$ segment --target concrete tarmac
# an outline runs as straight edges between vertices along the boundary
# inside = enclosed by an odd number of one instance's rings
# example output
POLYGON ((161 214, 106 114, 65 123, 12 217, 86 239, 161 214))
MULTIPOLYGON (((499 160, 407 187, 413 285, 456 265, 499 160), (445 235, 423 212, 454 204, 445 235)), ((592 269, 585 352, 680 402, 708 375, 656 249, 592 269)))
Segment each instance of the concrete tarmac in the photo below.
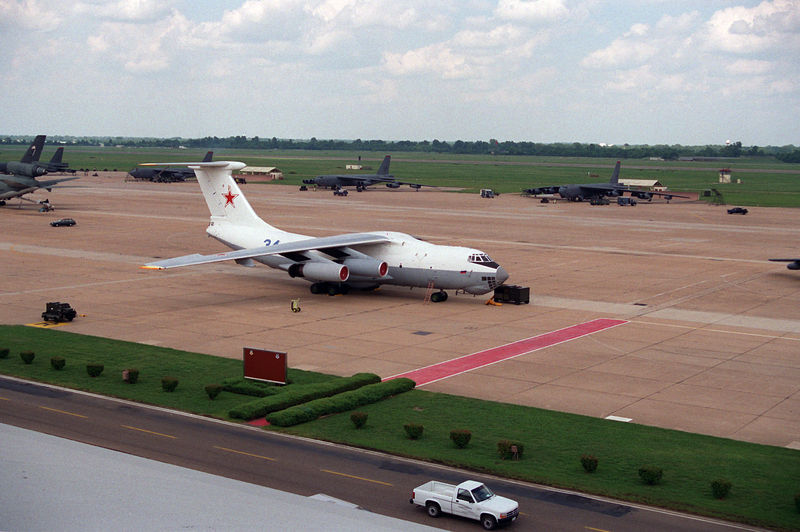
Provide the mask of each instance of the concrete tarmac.
POLYGON ((747 215, 728 215, 725 207, 677 200, 625 207, 562 202, 543 204, 534 199, 507 194, 493 199, 435 190, 378 189, 336 198, 328 191, 299 191, 296 186, 247 184, 242 189, 258 214, 281 229, 317 236, 373 230, 396 230, 437 243, 471 246, 485 251, 511 274, 508 283, 531 287, 531 305, 484 306, 489 296, 458 295, 443 303, 424 303, 425 290, 394 287, 343 296, 310 295, 307 282, 262 266, 251 268, 222 263, 165 271, 140 270, 139 266, 154 259, 227 250, 205 234, 209 215, 197 183, 156 184, 125 181, 123 173, 102 173, 48 194, 58 210, 40 214, 32 204, 18 209, 15 201, 0 210, 5 229, 0 237, 0 322, 18 324, 38 322, 47 301, 67 301, 82 315, 63 330, 238 358, 244 346, 288 351, 289 366, 347 376, 364 370, 386 377, 599 318, 625 319, 629 323, 429 384, 424 389, 632 422, 779 446, 800 447, 800 275, 766 259, 799 257, 796 209, 750 208, 747 215), (49 227, 49 221, 68 216, 77 220, 75 227, 49 227), (300 298, 302 313, 290 312, 290 300, 300 298))

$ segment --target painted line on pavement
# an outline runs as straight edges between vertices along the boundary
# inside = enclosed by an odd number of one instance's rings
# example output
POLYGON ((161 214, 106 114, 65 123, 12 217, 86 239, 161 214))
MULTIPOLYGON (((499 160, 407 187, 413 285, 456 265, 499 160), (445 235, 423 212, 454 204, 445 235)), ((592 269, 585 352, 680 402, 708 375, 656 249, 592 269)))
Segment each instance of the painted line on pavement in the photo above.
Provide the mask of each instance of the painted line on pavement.
POLYGON ((404 377, 415 381, 417 387, 429 384, 470 371, 477 369, 541 349, 555 345, 627 323, 629 321, 623 320, 601 318, 587 322, 485 350, 435 364, 415 370, 385 378, 383 381, 404 377))

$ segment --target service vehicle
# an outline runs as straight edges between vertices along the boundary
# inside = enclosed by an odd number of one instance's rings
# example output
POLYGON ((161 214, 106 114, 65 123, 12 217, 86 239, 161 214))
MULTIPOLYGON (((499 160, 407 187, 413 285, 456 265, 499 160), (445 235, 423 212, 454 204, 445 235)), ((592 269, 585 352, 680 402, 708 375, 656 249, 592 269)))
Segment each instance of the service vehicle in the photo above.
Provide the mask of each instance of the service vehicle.
POLYGON ((72 226, 76 225, 76 223, 74 219, 70 218, 64 218, 50 222, 50 225, 54 227, 63 226, 72 226))
POLYGON ((444 513, 448 513, 480 521, 485 530, 491 530, 497 527, 515 521, 519 514, 518 502, 510 499, 496 495, 480 481, 468 480, 456 485, 434 481, 430 481, 414 489, 411 496, 410 503, 425 507, 428 514, 432 517, 437 517, 444 513))

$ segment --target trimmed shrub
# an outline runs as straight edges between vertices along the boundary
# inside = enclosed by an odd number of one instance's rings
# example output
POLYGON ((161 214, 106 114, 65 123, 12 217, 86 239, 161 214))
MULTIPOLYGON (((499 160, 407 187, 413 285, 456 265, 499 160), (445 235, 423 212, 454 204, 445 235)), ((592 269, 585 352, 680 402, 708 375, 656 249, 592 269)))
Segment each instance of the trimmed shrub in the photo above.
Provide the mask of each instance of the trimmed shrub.
MULTIPOLYGON (((281 389, 281 393, 279 393, 248 402, 230 410, 229 415, 234 418, 248 420, 265 416, 271 413, 287 409, 296 405, 358 389, 364 386, 380 382, 380 377, 370 373, 360 373, 347 378, 342 378, 324 382, 304 385, 294 385, 290 387, 281 389)), ((348 410, 361 405, 355 403, 352 407, 340 411, 348 410)))
POLYGON ((424 427, 420 424, 413 423, 409 423, 404 425, 404 429, 408 437, 413 440, 419 439, 422 436, 424 427))
POLYGON ((652 485, 658 484, 660 482, 663 475, 663 469, 651 466, 642 466, 638 472, 640 477, 645 484, 652 485))
POLYGON ((724 499, 728 495, 730 490, 732 486, 731 482, 724 479, 717 479, 711 482, 711 486, 713 495, 716 499, 724 499))
POLYGON ((139 370, 135 368, 130 368, 123 370, 122 374, 123 380, 131 384, 135 384, 138 380, 139 374, 139 370))
POLYGON ((205 390, 210 400, 214 400, 223 390, 223 386, 219 384, 210 384, 205 386, 205 390))
POLYGON ((65 366, 65 358, 60 356, 54 356, 50 358, 50 362, 51 366, 54 370, 62 370, 65 366))
POLYGON ((10 349, 8 348, 0 348, 0 359, 5 359, 9 357, 10 349))
POLYGON ((247 395, 257 397, 264 397, 280 393, 284 390, 280 385, 271 383, 252 381, 238 377, 236 378, 225 379, 222 383, 223 390, 229 392, 242 395, 247 395))
POLYGON ((365 412, 358 411, 351 414, 350 418, 356 429, 362 428, 366 423, 368 416, 365 412))
POLYGON ((589 454, 585 454, 581 456, 581 463, 584 469, 588 473, 592 473, 596 471, 598 464, 598 459, 594 456, 589 454))
POLYGON ((271 425, 286 427, 313 420, 321 416, 347 411, 364 405, 371 404, 391 396, 414 389, 415 383, 411 379, 403 378, 398 378, 365 386, 330 397, 315 400, 276 412, 269 414, 266 418, 271 425))
POLYGON ((27 364, 32 364, 33 361, 35 357, 35 353, 32 351, 22 351, 21 353, 20 351, 20 356, 24 363, 27 364))
POLYGON ((450 431, 450 439, 453 441, 457 448, 462 448, 466 447, 469 442, 471 438, 471 432, 466 429, 456 429, 450 431))
POLYGON ((500 440, 497 444, 497 451, 500 458, 504 460, 509 459, 521 459, 524 451, 524 446, 520 441, 504 440, 500 440))
POLYGON ((103 372, 104 368, 104 364, 94 363, 90 363, 86 365, 87 372, 90 377, 97 377, 103 372))
POLYGON ((162 390, 166 392, 173 392, 178 385, 178 379, 170 376, 162 377, 161 382, 162 386, 162 390))

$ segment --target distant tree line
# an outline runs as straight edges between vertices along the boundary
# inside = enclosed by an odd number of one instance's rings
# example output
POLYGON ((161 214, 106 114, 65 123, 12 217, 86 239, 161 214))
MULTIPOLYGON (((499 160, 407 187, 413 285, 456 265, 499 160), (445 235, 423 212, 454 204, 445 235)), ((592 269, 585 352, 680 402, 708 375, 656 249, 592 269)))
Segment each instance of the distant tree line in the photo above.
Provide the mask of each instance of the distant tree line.
MULTIPOLYGON (((784 162, 800 162, 800 150, 792 146, 744 147, 740 141, 721 145, 689 146, 677 145, 610 145, 590 143, 540 143, 520 141, 500 141, 493 139, 486 141, 432 141, 341 140, 312 138, 308 139, 288 139, 235 136, 228 137, 178 138, 92 137, 48 137, 48 142, 85 146, 110 146, 214 149, 309 150, 387 152, 424 152, 485 155, 509 155, 618 158, 622 159, 661 158, 667 160, 675 160, 682 157, 713 157, 734 158, 744 156, 773 156, 784 162)), ((0 137, 0 145, 24 145, 31 142, 32 137, 16 136, 0 137)))

